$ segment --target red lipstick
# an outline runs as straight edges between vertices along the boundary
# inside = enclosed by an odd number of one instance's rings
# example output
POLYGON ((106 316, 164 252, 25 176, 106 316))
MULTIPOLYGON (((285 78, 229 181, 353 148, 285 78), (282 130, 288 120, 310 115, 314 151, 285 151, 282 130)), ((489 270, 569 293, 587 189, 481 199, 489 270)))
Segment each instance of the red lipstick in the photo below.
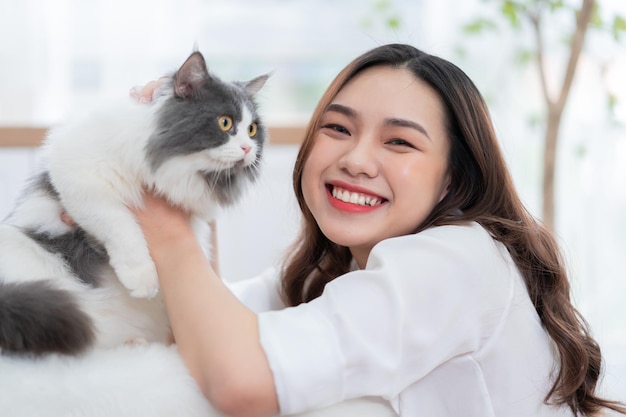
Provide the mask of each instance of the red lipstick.
MULTIPOLYGON (((336 198, 332 196, 333 185, 328 184, 326 188, 327 197, 331 205, 338 210, 350 213, 368 213, 381 207, 386 201, 382 199, 383 204, 379 204, 374 206, 366 205, 361 205, 353 203, 343 201, 336 198)), ((354 192, 360 192, 362 191, 356 191, 353 187, 347 186, 343 186, 338 184, 337 186, 345 190, 348 190, 354 192)), ((366 191, 361 193, 369 195, 366 191)))

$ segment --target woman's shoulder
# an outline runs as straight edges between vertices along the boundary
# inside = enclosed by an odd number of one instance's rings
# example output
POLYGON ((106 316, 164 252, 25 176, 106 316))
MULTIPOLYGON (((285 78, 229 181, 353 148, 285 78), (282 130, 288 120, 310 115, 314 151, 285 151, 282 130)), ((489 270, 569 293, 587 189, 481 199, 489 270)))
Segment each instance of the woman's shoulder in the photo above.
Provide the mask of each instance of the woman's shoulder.
POLYGON ((468 278, 475 284, 482 282, 489 286, 493 280, 502 281, 502 275, 513 276, 517 274, 517 270, 511 257, 504 245, 494 239, 485 228, 475 222, 469 222, 465 224, 437 226, 425 230, 418 233, 387 239, 376 245, 371 252, 366 269, 390 269, 406 271, 412 275, 418 272, 439 276, 450 276, 464 281, 468 278))
POLYGON ((494 240, 489 233, 483 226, 476 222, 468 222, 464 223, 438 226, 433 226, 420 232, 410 235, 404 237, 423 238, 430 237, 444 239, 453 242, 477 241, 490 242, 494 240))
POLYGON ((504 247, 492 237, 486 229, 476 222, 470 222, 462 224, 435 226, 417 233, 387 239, 378 243, 371 253, 395 253, 401 256, 408 254, 415 255, 422 253, 444 252, 449 255, 458 254, 463 254, 467 257, 474 257, 491 256, 495 253, 501 253, 504 247))

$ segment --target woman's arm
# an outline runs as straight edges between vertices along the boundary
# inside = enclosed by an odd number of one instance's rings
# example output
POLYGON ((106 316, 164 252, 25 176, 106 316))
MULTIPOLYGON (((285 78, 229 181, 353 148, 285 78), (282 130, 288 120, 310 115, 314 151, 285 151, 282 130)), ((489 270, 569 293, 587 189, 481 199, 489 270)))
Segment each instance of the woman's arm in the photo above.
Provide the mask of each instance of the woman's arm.
POLYGON ((232 416, 264 416, 278 413, 278 404, 274 382, 267 358, 260 344, 257 316, 243 305, 227 288, 211 267, 193 233, 186 214, 171 207, 165 201, 150 195, 145 195, 145 209, 133 210, 146 236, 151 255, 156 265, 165 303, 180 354, 208 400, 221 411, 232 416))

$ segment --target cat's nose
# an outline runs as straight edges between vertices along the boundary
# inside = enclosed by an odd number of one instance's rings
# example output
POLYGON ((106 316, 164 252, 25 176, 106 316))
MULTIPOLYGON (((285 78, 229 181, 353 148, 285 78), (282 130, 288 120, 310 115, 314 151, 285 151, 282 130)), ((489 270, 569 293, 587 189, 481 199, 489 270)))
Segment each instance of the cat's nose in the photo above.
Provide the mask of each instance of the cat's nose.
POLYGON ((241 145, 241 149, 243 150, 245 154, 248 154, 250 152, 251 148, 251 146, 245 145, 241 145))

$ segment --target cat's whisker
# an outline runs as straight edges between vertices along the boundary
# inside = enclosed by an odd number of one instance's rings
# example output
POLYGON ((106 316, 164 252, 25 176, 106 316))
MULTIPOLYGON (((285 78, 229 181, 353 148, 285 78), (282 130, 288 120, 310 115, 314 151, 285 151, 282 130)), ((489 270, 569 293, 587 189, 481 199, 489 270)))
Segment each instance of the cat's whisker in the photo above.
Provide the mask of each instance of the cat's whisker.
POLYGON ((254 179, 258 178, 260 176, 261 170, 261 165, 259 161, 257 159, 249 168, 249 169, 251 172, 251 177, 254 179))
POLYGON ((232 168, 229 168, 223 172, 226 177, 224 183, 224 187, 226 192, 229 197, 232 195, 233 185, 233 175, 231 174, 232 168))

